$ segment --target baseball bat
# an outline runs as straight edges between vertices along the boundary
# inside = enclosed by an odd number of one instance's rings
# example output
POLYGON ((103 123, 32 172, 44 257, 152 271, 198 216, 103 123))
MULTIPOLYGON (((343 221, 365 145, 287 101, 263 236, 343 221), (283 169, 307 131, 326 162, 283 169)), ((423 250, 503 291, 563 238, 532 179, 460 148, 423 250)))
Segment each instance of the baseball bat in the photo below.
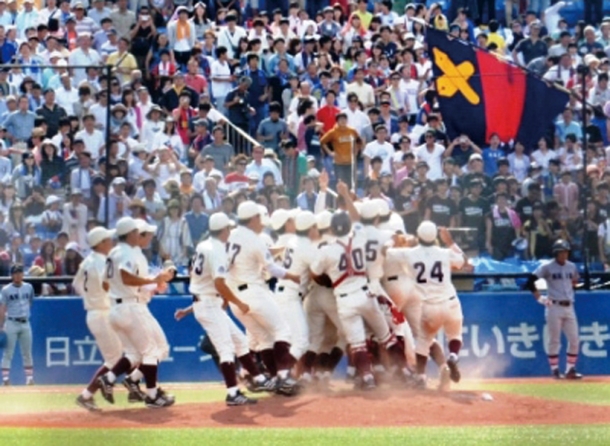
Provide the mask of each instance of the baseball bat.
POLYGON ((352 136, 351 140, 352 148, 351 147, 352 153, 351 175, 351 177, 352 187, 355 193, 357 191, 356 178, 356 172, 357 168, 356 167, 357 159, 355 147, 355 140, 352 136))

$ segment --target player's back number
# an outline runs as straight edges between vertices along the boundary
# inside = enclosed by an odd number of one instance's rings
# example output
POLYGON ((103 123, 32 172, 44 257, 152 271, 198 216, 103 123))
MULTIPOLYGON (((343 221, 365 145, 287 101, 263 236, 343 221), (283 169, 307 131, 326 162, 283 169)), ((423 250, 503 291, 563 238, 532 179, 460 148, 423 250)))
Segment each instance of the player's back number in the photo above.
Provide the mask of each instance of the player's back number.
POLYGON ((425 263, 421 262, 416 262, 413 266, 416 271, 416 281, 420 284, 424 284, 428 282, 428 279, 433 279, 438 282, 443 282, 444 274, 442 268, 442 263, 439 261, 435 261, 433 265, 429 272, 426 271, 426 267, 425 263))

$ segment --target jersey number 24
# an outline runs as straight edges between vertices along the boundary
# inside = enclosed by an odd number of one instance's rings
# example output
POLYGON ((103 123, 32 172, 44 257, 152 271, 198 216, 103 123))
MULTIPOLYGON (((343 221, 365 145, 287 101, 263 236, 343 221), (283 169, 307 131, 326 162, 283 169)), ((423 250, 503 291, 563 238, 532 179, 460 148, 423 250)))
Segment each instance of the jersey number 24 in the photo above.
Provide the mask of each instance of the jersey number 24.
MULTIPOLYGON (((416 279, 417 283, 422 284, 429 282, 426 276, 426 265, 422 262, 416 262, 413 266, 417 273, 416 279)), ((440 261, 436 261, 433 265, 429 273, 429 278, 434 279, 439 282, 443 282, 444 276, 442 269, 442 264, 440 261)))

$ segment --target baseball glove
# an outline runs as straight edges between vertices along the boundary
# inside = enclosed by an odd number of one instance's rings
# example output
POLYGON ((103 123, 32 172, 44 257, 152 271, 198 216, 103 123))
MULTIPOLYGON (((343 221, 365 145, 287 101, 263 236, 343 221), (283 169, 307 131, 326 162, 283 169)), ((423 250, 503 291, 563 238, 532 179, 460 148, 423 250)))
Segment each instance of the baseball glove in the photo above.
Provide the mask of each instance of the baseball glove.
POLYGON ((332 288, 332 282, 329 276, 325 274, 318 276, 314 276, 313 279, 318 285, 328 288, 332 288))
POLYGON ((5 332, 0 330, 0 350, 5 348, 7 343, 7 336, 5 332))

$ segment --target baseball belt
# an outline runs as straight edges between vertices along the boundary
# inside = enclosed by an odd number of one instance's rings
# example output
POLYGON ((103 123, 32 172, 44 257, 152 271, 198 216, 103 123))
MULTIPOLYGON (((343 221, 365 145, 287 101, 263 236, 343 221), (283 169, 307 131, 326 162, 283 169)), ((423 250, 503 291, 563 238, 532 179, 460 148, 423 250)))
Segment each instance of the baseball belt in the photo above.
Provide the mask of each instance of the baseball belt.
POLYGON ((565 301, 551 300, 551 301, 553 304, 565 307, 570 307, 572 303, 569 301, 565 301))
POLYGON ((22 318, 8 317, 7 319, 11 321, 17 322, 20 323, 27 323, 28 321, 28 319, 26 318, 22 318))
MULTIPOLYGON (((340 294, 339 297, 342 298, 346 297, 350 294, 348 293, 343 293, 345 294, 340 294)), ((368 291, 368 286, 364 286, 360 289, 362 289, 362 291, 368 291)))

